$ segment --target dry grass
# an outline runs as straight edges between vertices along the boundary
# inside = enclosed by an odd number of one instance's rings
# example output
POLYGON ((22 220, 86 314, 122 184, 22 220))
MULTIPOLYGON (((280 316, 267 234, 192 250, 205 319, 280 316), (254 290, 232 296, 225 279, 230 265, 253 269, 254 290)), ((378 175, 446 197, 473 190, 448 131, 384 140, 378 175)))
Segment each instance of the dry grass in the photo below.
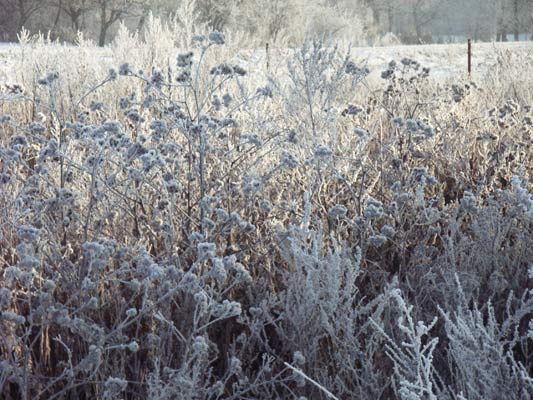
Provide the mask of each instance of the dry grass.
POLYGON ((513 58, 495 52, 495 62, 483 76, 433 79, 416 60, 402 57, 369 77, 345 50, 322 40, 309 41, 283 60, 273 60, 269 72, 240 62, 235 47, 196 44, 191 66, 184 54, 177 66, 172 31, 147 45, 123 35, 105 57, 96 56, 88 42, 75 49, 50 50, 45 43, 25 42, 15 63, 23 92, 0 96, 1 133, 0 165, 0 392, 4 398, 151 398, 156 399, 325 398, 479 399, 496 398, 525 399, 532 395, 531 282, 533 252, 531 176, 533 83, 519 78, 533 73, 530 55, 517 53, 513 58), (211 74, 223 61, 233 66, 231 74, 211 74), (235 63, 248 69, 242 77, 235 63))

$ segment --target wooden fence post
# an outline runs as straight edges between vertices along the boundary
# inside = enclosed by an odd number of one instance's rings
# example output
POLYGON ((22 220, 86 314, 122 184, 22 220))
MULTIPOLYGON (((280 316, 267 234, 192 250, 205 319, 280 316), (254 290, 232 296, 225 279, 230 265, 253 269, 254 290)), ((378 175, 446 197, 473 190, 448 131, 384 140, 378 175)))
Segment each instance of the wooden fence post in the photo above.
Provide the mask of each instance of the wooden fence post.
POLYGON ((471 40, 469 37, 468 42, 468 71, 469 77, 471 74, 471 65, 472 51, 472 47, 471 40))
POLYGON ((268 72, 269 70, 270 64, 269 47, 269 43, 267 42, 265 47, 266 53, 266 66, 268 72))

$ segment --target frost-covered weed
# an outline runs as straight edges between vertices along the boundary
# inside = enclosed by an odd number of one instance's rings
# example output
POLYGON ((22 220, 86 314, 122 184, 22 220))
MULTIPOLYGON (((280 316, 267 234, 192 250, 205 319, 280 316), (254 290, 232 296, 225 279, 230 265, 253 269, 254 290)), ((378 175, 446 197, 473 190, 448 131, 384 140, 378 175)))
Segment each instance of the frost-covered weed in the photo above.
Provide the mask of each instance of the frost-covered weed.
POLYGON ((107 62, 95 63, 89 45, 81 43, 79 59, 46 57, 45 46, 24 47, 29 60, 22 60, 24 87, 33 89, 32 97, 1 97, 0 112, 0 397, 34 398, 128 397, 161 399, 382 398, 527 398, 531 396, 531 263, 533 247, 529 109, 532 99, 503 88, 497 94, 489 81, 435 84, 428 70, 410 58, 391 63, 383 75, 383 86, 369 87, 368 70, 323 38, 310 39, 292 53, 285 69, 271 70, 268 79, 258 78, 258 67, 228 56, 231 39, 217 32, 201 36, 191 30, 179 52, 169 40, 171 28, 153 23, 143 42, 122 32, 107 62), (28 69, 29 61, 39 61, 40 68, 28 69), (140 57, 127 60, 134 49, 140 57))
POLYGON ((430 333, 437 322, 437 317, 427 324, 422 321, 415 321, 412 314, 413 306, 406 304, 399 289, 392 289, 389 293, 391 300, 396 302, 399 310, 399 316, 396 323, 401 339, 392 338, 386 333, 379 324, 372 320, 376 328, 387 338, 386 354, 394 362, 394 373, 395 391, 400 398, 405 400, 424 399, 436 400, 438 398, 435 392, 437 387, 433 369, 433 353, 438 343, 438 338, 432 338, 430 333))

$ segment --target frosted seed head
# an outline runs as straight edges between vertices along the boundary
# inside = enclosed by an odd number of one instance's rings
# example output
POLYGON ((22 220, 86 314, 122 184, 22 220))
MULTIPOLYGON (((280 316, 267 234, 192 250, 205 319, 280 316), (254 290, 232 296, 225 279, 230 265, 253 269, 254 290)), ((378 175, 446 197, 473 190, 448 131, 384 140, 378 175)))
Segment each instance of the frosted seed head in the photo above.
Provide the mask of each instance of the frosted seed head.
POLYGON ((225 43, 225 39, 223 34, 221 32, 215 31, 213 32, 212 32, 208 35, 208 39, 210 42, 211 43, 217 45, 222 45, 225 43))
POLYGON ((297 351, 293 353, 293 360, 294 364, 300 367, 301 367, 305 364, 306 360, 302 353, 299 351, 297 351))

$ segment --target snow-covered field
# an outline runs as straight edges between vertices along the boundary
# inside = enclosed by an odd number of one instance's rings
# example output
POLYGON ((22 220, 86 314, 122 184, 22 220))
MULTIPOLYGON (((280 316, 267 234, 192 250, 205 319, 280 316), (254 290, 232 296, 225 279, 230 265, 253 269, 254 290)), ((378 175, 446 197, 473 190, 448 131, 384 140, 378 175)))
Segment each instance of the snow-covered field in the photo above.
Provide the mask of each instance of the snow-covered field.
POLYGON ((15 45, 7 43, 0 43, 0 81, 1 83, 4 77, 4 81, 6 77, 11 68, 11 60, 13 56, 13 52, 16 47, 15 45))
MULTIPOLYGON (((403 45, 380 47, 352 47, 352 57, 360 63, 365 64, 371 71, 370 78, 379 76, 379 74, 392 59, 399 61, 406 56, 419 62, 424 67, 431 68, 430 76, 438 79, 449 78, 465 74, 467 69, 467 44, 434 44, 432 45, 403 45)), ((520 56, 533 63, 533 42, 509 42, 505 43, 473 43, 472 67, 474 76, 480 76, 498 64, 498 57, 508 58, 520 56)), ((14 62, 20 54, 21 48, 17 44, 7 43, 0 43, 0 82, 8 82, 13 83, 11 78, 15 67, 14 62)), ((265 49, 259 49, 255 51, 244 50, 237 53, 236 60, 251 72, 257 69, 265 69, 267 55, 265 49)), ((271 48, 269 54, 270 68, 274 69, 286 63, 287 57, 291 50, 287 49, 271 48)), ((94 50, 101 57, 107 58, 105 54, 110 54, 109 49, 103 50, 98 48, 94 50)), ((53 45, 50 51, 56 51, 53 45)), ((61 46, 57 48, 65 49, 61 46)))
MULTIPOLYGON (((380 68, 392 59, 398 60, 404 57, 409 57, 432 69, 432 75, 438 77, 452 77, 459 74, 464 74, 467 70, 467 44, 454 44, 452 45, 430 45, 408 46, 398 46, 374 48, 360 48, 354 49, 354 54, 361 58, 368 58, 371 67, 380 68)), ((517 42, 513 43, 474 43, 472 47, 472 70, 474 74, 481 74, 497 64, 497 56, 507 52, 524 54, 533 64, 533 42, 517 42)))
MULTIPOLYGON (((371 76, 378 76, 391 60, 399 61, 405 57, 416 60, 423 66, 431 69, 430 77, 439 78, 452 78, 467 72, 467 48, 466 44, 403 45, 379 47, 353 47, 351 53, 353 58, 359 62, 367 65, 371 72, 371 76)), ((509 42, 505 43, 472 43, 472 69, 474 76, 483 74, 498 64, 498 57, 511 57, 515 55, 524 56, 533 64, 533 42, 509 42)), ((273 60, 272 64, 274 69, 277 62, 282 64, 286 62, 288 51, 280 50, 272 50, 270 58, 273 60)), ((265 62, 265 50, 256 52, 250 56, 248 60, 251 65, 259 65, 265 62)))

